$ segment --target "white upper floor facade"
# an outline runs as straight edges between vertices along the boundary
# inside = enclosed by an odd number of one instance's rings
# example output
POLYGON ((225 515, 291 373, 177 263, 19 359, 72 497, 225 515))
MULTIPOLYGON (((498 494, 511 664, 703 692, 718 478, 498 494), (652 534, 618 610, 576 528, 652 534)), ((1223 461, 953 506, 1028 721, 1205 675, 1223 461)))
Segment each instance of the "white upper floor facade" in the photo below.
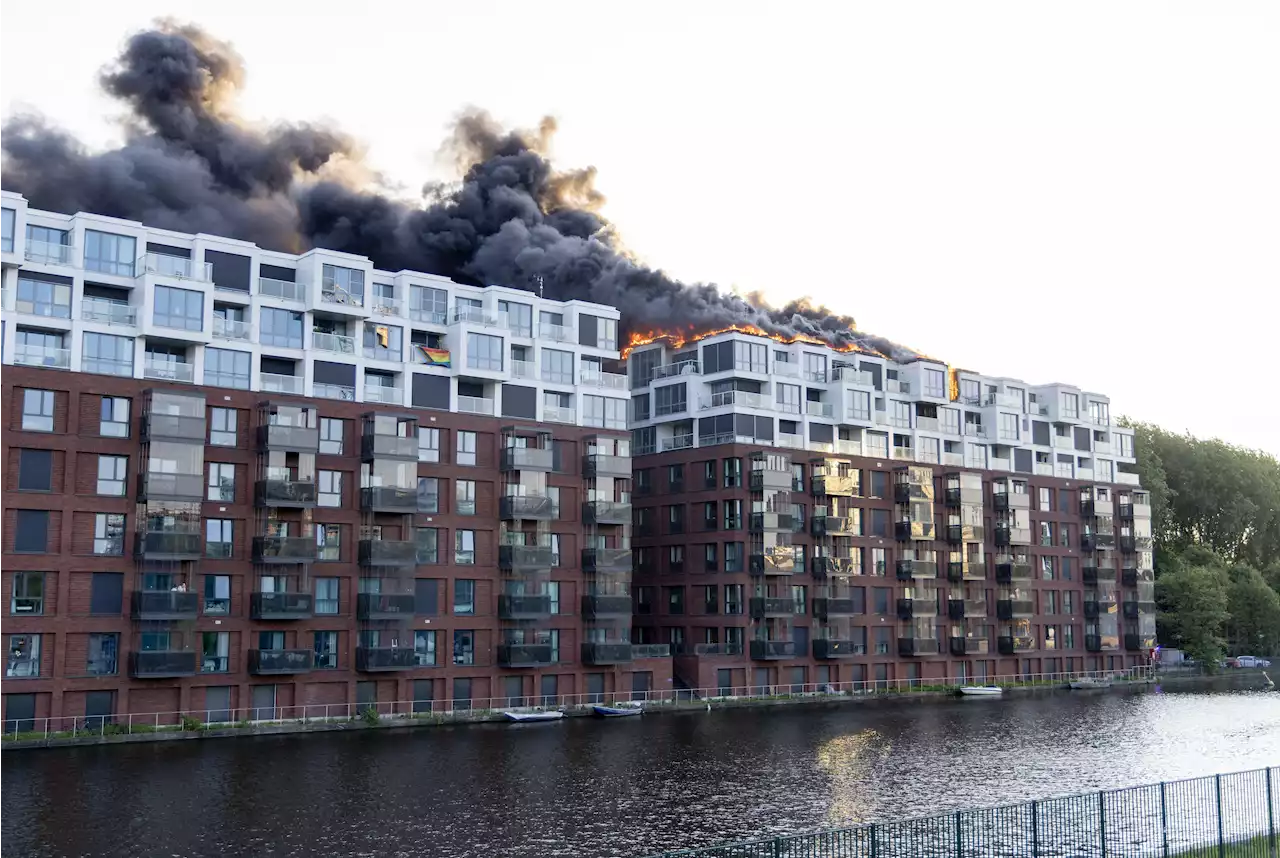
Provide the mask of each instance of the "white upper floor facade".
POLYGON ((826 453, 856 455, 938 465, 1137 485, 1132 431, 1114 424, 1107 396, 1064 384, 1032 385, 1017 379, 959 370, 925 357, 902 363, 878 356, 804 343, 787 344, 748 334, 724 333, 674 348, 663 340, 631 351, 627 364, 631 394, 634 455, 730 442, 754 443, 826 453))
POLYGON ((22 195, 2 192, 2 363, 239 389, 512 417, 610 429, 627 429, 626 377, 619 374, 618 309, 588 302, 547 300, 532 292, 498 286, 476 287, 418 271, 379 271, 367 257, 321 249, 297 255, 262 249, 251 243, 223 237, 150 228, 135 222, 88 213, 64 214, 31 209, 22 195))

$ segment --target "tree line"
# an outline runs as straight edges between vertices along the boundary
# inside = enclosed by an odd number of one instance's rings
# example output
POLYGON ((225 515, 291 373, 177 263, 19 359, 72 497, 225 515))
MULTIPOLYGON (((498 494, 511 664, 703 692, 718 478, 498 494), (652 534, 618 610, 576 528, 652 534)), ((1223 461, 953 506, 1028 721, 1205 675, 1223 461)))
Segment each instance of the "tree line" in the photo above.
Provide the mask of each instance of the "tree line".
POLYGON ((1134 429, 1137 466, 1143 488, 1151 494, 1159 639, 1165 645, 1176 646, 1203 663, 1214 665, 1225 655, 1280 655, 1280 461, 1264 452, 1172 433, 1150 424, 1121 421, 1134 429))

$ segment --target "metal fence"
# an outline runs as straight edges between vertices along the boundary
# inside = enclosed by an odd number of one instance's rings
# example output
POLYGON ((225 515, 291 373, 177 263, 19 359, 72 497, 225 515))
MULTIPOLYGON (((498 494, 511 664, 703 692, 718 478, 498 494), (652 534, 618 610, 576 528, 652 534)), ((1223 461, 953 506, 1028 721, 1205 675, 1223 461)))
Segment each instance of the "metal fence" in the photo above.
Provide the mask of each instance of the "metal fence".
POLYGON ((1027 856, 1058 856, 1074 858, 1277 858, 1277 820, 1280 816, 1280 768, 1263 769, 1033 801, 1011 806, 955 812, 936 816, 663 853, 655 858, 884 858, 1023 858, 1027 856))
MULTIPOLYGON (((836 683, 761 685, 572 694, 424 699, 419 700, 192 709, 160 712, 21 718, 5 718, 2 738, 7 742, 27 740, 43 741, 185 729, 237 727, 267 724, 292 724, 372 718, 368 712, 376 713, 378 721, 451 720, 474 720, 477 715, 498 715, 505 711, 531 711, 555 709, 586 714, 593 704, 637 703, 654 710, 699 704, 726 704, 803 699, 816 701, 883 697, 922 692, 954 692, 957 680, 935 680, 919 678, 836 683)), ((1121 671, 1082 671, 993 676, 973 681, 1007 688, 1060 687, 1069 681, 1086 677, 1111 679, 1119 683, 1148 681, 1154 674, 1150 667, 1136 667, 1121 671)))

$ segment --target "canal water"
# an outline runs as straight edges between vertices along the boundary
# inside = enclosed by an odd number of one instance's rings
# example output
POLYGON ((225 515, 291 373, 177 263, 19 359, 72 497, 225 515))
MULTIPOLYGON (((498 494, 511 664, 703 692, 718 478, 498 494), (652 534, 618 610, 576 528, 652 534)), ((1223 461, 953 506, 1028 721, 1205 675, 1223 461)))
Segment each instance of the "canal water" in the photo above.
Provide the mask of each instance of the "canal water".
POLYGON ((0 839, 4 856, 585 856, 635 856, 678 847, 842 825, 1280 764, 1280 693, 1155 691, 1054 693, 1032 697, 789 707, 676 714, 607 721, 577 719, 548 723, 250 738, 4 753, 0 839))

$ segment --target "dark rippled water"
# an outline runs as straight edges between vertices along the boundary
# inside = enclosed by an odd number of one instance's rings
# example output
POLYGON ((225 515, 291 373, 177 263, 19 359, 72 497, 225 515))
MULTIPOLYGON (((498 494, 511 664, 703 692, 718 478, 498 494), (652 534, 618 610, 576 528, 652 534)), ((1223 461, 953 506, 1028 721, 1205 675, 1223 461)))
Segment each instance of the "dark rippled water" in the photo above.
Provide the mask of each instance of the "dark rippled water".
POLYGON ((3 856, 628 856, 752 835, 783 833, 1280 763, 1280 693, 1085 693, 1014 699, 969 699, 930 704, 904 702, 666 715, 604 722, 578 719, 557 723, 279 737, 4 753, 1 825, 3 856))

